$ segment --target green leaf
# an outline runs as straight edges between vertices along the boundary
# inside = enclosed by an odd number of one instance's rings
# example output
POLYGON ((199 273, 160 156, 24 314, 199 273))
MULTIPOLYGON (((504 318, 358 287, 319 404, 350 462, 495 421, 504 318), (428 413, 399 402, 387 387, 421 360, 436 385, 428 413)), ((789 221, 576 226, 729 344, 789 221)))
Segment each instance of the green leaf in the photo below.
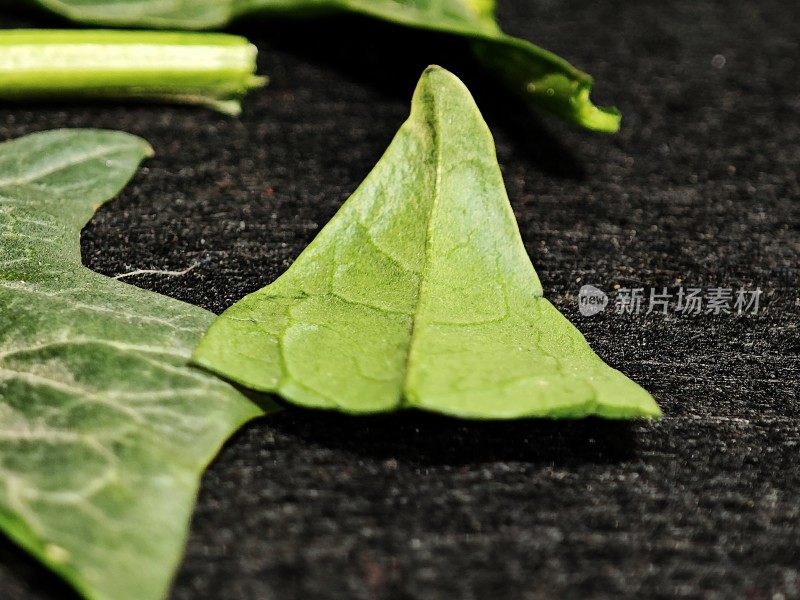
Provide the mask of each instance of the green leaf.
POLYGON ((182 552, 200 475, 225 439, 243 423, 261 412, 232 386, 187 364, 192 349, 214 317, 207 311, 100 275, 82 266, 78 235, 97 207, 123 188, 150 149, 143 140, 124 133, 93 130, 61 130, 31 135, 0 145, 0 349, 0 529, 93 600, 157 600, 165 597, 182 552))
POLYGON ((424 73, 413 98, 411 114, 374 170, 292 266, 272 284, 234 304, 215 321, 193 355, 193 362, 251 389, 278 394, 299 405, 363 414, 412 407, 468 418, 577 417, 592 415, 613 418, 658 416, 661 411, 648 393, 595 356, 580 333, 542 296, 542 288, 522 243, 497 164, 492 137, 467 89, 454 75, 433 66, 424 73))
POLYGON ((620 115, 614 108, 597 108, 589 98, 592 85, 592 78, 557 56, 528 42, 503 33, 494 18, 495 0, 325 0, 36 0, 43 6, 76 21, 107 26, 124 26, 203 29, 220 27, 239 17, 254 15, 279 16, 303 16, 345 12, 368 16, 406 26, 462 36, 471 40, 477 58, 512 91, 531 104, 545 108, 564 119, 594 130, 614 133, 619 127, 620 115))

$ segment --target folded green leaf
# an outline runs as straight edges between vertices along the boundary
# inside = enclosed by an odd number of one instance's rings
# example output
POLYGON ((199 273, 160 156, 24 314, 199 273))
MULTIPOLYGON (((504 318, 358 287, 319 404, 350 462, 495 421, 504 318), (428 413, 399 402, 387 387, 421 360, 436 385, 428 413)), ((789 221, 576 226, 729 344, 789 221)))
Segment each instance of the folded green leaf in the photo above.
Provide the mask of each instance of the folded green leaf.
POLYGON ((0 529, 94 600, 157 600, 164 598, 181 555, 200 475, 225 439, 242 423, 261 413, 249 400, 218 378, 186 365, 192 349, 214 317, 205 310, 95 274, 81 264, 79 232, 97 207, 120 191, 150 149, 143 140, 124 133, 93 130, 64 130, 35 134, 0 145, 0 292, 0 529))
POLYGON ((589 97, 592 86, 592 78, 555 55, 528 42, 504 34, 494 19, 495 0, 318 0, 36 0, 42 5, 75 21, 110 26, 133 26, 200 29, 220 27, 239 17, 250 15, 287 15, 300 16, 342 12, 360 14, 407 26, 463 36, 471 40, 478 59, 508 87, 533 105, 542 107, 567 120, 597 131, 615 132, 618 128, 620 117, 616 109, 595 107, 589 97))
POLYGON ((617 419, 661 414, 651 395, 620 373, 604 364, 591 350, 582 336, 542 295, 541 285, 524 249, 505 191, 490 133, 468 91, 456 77, 441 68, 429 68, 422 77, 414 97, 411 114, 374 170, 288 271, 269 286, 250 295, 224 312, 213 324, 192 357, 194 362, 252 389, 277 393, 295 404, 360 413, 415 407, 468 418, 561 417, 601 416, 617 419))
POLYGON ((172 32, 59 30, 13 30, 0 32, 0 99, 55 98, 104 98, 153 100, 205 105, 229 114, 239 114, 241 97, 251 89, 264 84, 266 79, 254 76, 257 49, 244 38, 225 34, 172 32))

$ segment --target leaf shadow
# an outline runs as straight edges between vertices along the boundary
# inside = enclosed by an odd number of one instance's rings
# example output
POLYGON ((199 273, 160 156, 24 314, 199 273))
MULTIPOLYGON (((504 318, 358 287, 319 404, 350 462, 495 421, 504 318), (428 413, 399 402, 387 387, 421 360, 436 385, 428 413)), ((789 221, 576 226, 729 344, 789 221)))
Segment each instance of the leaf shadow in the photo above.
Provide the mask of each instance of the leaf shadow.
POLYGON ((324 411, 309 410, 292 407, 278 414, 270 415, 262 425, 312 444, 377 460, 399 459, 403 461, 428 466, 449 466, 501 462, 518 462, 566 466, 588 464, 614 464, 631 459, 636 454, 636 441, 631 422, 594 418, 567 420, 526 419, 507 421, 467 421, 415 410, 382 415, 356 416, 324 411))
POLYGON ((0 598, 6 598, 23 597, 30 600, 39 599, 80 600, 81 596, 67 583, 56 574, 43 565, 5 536, 0 535, 0 591, 0 598))
POLYGON ((31 2, 23 0, 0 0, 0 16, 2 20, 4 28, 62 28, 70 26, 69 22, 59 16, 49 13, 46 9, 31 2))
MULTIPOLYGON (((381 94, 406 106, 421 74, 429 64, 437 64, 455 73, 469 88, 494 134, 512 143, 515 155, 523 155, 534 168, 560 178, 584 180, 587 172, 579 158, 559 138, 550 131, 543 120, 485 70, 473 56, 467 40, 458 36, 404 27, 361 16, 337 15, 316 19, 265 19, 255 24, 251 21, 235 23, 230 31, 247 37, 259 46, 264 64, 262 70, 270 75, 270 56, 276 53, 286 53, 335 72, 347 80, 366 83, 381 94)), ((280 86, 283 80, 279 72, 272 79, 273 85, 280 86)))

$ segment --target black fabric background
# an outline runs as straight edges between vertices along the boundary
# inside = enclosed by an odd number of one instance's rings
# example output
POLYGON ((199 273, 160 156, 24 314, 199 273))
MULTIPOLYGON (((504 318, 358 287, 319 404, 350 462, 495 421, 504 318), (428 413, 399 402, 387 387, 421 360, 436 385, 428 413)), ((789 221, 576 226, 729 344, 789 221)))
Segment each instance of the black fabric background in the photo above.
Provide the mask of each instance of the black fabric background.
MULTIPOLYGON (((507 30, 549 48, 595 76, 597 102, 616 104, 624 113, 623 129, 616 137, 592 134, 543 115, 529 115, 472 63, 464 42, 356 18, 236 25, 232 30, 254 39, 272 85, 249 96, 240 120, 195 108, 133 105, 13 105, 0 110, 0 139, 57 127, 103 127, 127 130, 149 139, 157 153, 116 201, 102 208, 83 234, 84 261, 93 269, 111 275, 142 268, 179 269, 201 262, 184 277, 141 276, 131 283, 218 311, 273 280, 299 254, 374 165, 408 112, 413 86, 427 63, 439 63, 466 80, 493 130, 512 205, 546 294, 586 336, 599 355, 652 392, 666 412, 662 421, 626 424, 599 421, 470 423, 417 413, 358 419, 293 409, 251 424, 232 439, 205 477, 188 545, 172 594, 173 600, 653 598, 799 598, 800 594, 800 404, 797 397, 800 357, 798 261, 800 254, 800 146, 800 9, 797 3, 670 0, 662 3, 500 0, 499 19, 507 30), (761 287, 762 312, 756 316, 580 316, 576 294, 584 282, 602 287, 761 287)), ((0 545, 0 598, 5 600, 71 599, 65 587, 7 543, 0 545)), ((6 11, 3 25, 57 24, 6 11)))

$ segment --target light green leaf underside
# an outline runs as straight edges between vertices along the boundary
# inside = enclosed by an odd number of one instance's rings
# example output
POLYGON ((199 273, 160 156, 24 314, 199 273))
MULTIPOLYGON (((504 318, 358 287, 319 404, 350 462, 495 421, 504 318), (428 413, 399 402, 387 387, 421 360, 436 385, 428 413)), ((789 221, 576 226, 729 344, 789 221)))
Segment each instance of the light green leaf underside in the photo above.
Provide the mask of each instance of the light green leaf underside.
POLYGON ((42 5, 75 21, 121 27, 150 27, 204 29, 220 27, 237 18, 253 15, 274 16, 311 16, 332 13, 350 13, 359 14, 407 26, 463 36, 471 40, 476 56, 489 70, 513 92, 533 105, 545 108, 564 119, 594 130, 612 132, 618 130, 620 117, 615 109, 595 107, 589 97, 592 86, 592 78, 555 55, 526 41, 503 34, 494 18, 494 0, 36 0, 42 5))
POLYGON ((187 364, 191 351, 214 317, 206 311, 99 275, 82 266, 78 234, 98 206, 118 193, 150 150, 144 141, 127 134, 95 130, 61 130, 28 136, 0 145, 0 431, 0 529, 73 584, 88 598, 98 600, 157 600, 165 597, 182 551, 200 475, 223 441, 241 424, 261 411, 233 388, 217 378, 187 364))
POLYGON ((413 407, 469 418, 577 417, 595 415, 617 419, 661 414, 650 394, 596 357, 580 333, 542 296, 542 287, 524 249, 497 164, 492 137, 467 89, 454 75, 434 66, 425 72, 416 90, 409 117, 374 170, 294 264, 272 284, 235 304, 216 320, 196 350, 192 361, 250 388, 279 394, 295 404, 364 414, 413 407))

